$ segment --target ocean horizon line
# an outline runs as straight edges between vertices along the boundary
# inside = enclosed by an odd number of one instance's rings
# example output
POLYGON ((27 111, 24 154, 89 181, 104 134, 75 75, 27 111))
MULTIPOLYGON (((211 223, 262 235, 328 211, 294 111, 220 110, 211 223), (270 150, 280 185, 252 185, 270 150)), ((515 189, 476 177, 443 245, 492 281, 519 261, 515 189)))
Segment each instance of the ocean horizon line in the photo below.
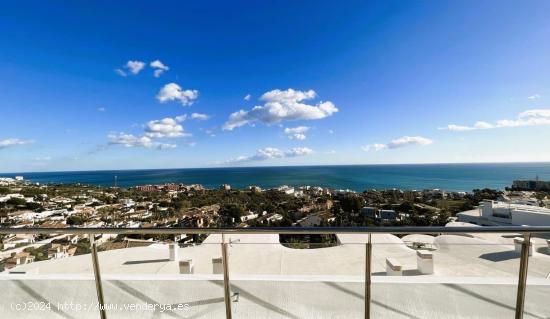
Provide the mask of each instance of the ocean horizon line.
POLYGON ((407 163, 381 163, 359 164, 322 164, 300 165, 266 165, 244 166, 232 166, 180 167, 150 168, 134 168, 112 169, 95 169, 73 170, 55 170, 33 171, 0 172, 0 178, 4 175, 30 174, 51 173, 72 173, 95 172, 108 172, 119 171, 123 172, 134 171, 176 170, 195 170, 236 169, 271 168, 298 168, 321 167, 358 167, 363 166, 372 167, 395 166, 411 166, 464 165, 491 165, 530 164, 550 164, 550 161, 532 161, 528 162, 522 161, 514 161, 508 162, 502 161, 504 162, 459 162, 407 163))
POLYGON ((200 184, 207 188, 216 188, 225 183, 239 189, 253 185, 268 189, 284 185, 295 186, 319 186, 324 188, 345 189, 360 191, 367 189, 441 189, 449 191, 470 191, 474 189, 489 188, 502 190, 512 185, 514 180, 550 180, 550 162, 523 162, 501 163, 457 163, 417 164, 376 164, 285 166, 250 166, 195 168, 135 169, 117 170, 46 172, 20 172, 0 175, 6 177, 22 176, 28 181, 43 184, 87 184, 99 186, 117 186, 125 188, 141 185, 154 185, 170 183, 183 184, 200 184))

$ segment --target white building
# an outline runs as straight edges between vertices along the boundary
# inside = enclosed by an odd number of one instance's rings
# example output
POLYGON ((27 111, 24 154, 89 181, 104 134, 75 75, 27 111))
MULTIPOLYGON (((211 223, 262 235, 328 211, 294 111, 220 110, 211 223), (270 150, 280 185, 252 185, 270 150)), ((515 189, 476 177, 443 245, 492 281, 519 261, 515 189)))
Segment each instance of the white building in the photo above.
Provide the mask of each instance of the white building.
POLYGON ((536 226, 546 226, 550 225, 550 209, 542 207, 528 205, 508 203, 486 200, 481 203, 478 209, 457 213, 458 221, 490 226, 499 225, 514 225, 519 226, 523 225, 536 226))
POLYGON ((4 177, 0 177, 0 186, 8 186, 12 185, 16 183, 16 180, 12 178, 4 177))
POLYGON ((51 259, 58 259, 70 257, 74 255, 76 251, 76 247, 75 246, 59 244, 52 244, 47 253, 48 253, 48 258, 51 259))
POLYGON ((270 216, 265 219, 269 222, 279 221, 283 219, 283 216, 277 213, 276 213, 271 216, 270 216))
POLYGON ((251 220, 256 219, 259 215, 260 214, 249 211, 247 214, 240 217, 241 222, 243 222, 251 220))
POLYGON ((4 249, 10 249, 14 248, 18 245, 24 245, 33 244, 35 241, 35 235, 31 234, 17 234, 17 235, 3 239, 2 243, 4 249))
POLYGON ((57 210, 47 210, 45 211, 32 213, 32 218, 35 220, 43 220, 54 215, 65 216, 72 215, 66 210, 68 209, 61 209, 57 210))
POLYGON ((23 195, 16 193, 14 194, 9 194, 0 197, 0 202, 6 202, 12 198, 26 199, 25 198, 23 195))
POLYGON ((294 187, 289 186, 285 185, 279 187, 276 189, 288 195, 290 195, 294 194, 295 190, 294 187))
POLYGON ((123 206, 127 208, 134 207, 135 205, 135 203, 133 199, 125 198, 119 201, 123 206))

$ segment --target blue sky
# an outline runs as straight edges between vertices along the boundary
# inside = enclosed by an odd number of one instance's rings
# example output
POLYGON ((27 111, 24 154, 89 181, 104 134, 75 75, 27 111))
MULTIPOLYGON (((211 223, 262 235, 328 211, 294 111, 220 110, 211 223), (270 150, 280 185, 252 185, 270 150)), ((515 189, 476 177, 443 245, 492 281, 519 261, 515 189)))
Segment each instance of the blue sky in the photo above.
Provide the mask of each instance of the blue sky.
POLYGON ((6 3, 0 13, 0 115, 0 172, 273 165, 550 161, 550 25, 548 1, 353 1, 325 2, 316 1, 232 2, 106 1, 62 3, 30 0, 24 4, 6 3))

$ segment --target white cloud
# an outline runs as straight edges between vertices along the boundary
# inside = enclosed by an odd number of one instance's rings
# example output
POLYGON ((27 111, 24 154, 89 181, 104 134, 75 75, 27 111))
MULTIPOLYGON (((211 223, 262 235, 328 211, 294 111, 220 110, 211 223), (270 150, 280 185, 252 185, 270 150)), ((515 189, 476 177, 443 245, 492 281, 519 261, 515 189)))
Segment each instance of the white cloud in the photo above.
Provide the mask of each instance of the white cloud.
POLYGON ((169 67, 164 64, 159 60, 157 58, 157 60, 150 62, 150 67, 154 69, 154 76, 156 77, 160 77, 160 75, 169 70, 169 67))
POLYGON ((329 129, 328 132, 330 134, 334 134, 334 131, 331 129, 329 129))
POLYGON ((310 105, 301 102, 313 99, 317 97, 316 92, 312 90, 306 91, 301 91, 292 89, 282 90, 277 89, 264 93, 259 100, 265 101, 263 105, 256 106, 252 109, 248 111, 240 110, 231 114, 229 118, 223 126, 223 130, 232 130, 237 127, 256 122, 260 122, 268 125, 291 120, 310 120, 321 119, 330 116, 339 111, 331 101, 324 102, 320 102, 315 105, 310 105))
POLYGON ((423 146, 432 144, 433 142, 432 140, 419 136, 406 136, 393 140, 387 144, 387 148, 391 149, 403 147, 411 145, 421 145, 423 146))
POLYGON ((387 148, 386 144, 376 143, 375 144, 371 144, 363 146, 362 147, 363 150, 369 152, 367 151, 373 150, 378 151, 387 148))
POLYGON ((212 129, 208 129, 204 131, 206 132, 205 133, 211 137, 216 137, 215 131, 212 129))
POLYGON ((450 124, 445 127, 439 127, 438 130, 442 130, 459 131, 467 131, 472 130, 475 128, 461 125, 450 124))
POLYGON ((499 128, 512 127, 535 126, 550 125, 550 109, 530 109, 532 110, 527 110, 519 114, 516 119, 506 119, 497 121, 493 124, 491 123, 480 121, 471 126, 467 126, 450 124, 445 127, 438 128, 442 130, 459 131, 467 131, 499 128))
POLYGON ((100 107, 96 109, 98 110, 96 111, 101 112, 106 112, 107 109, 104 107, 100 107))
POLYGON ((489 129, 495 127, 491 124, 483 121, 478 121, 474 124, 474 128, 477 129, 489 129))
POLYGON ((29 140, 23 140, 15 138, 7 138, 9 139, 0 140, 0 149, 2 149, 15 146, 30 144, 34 142, 35 141, 29 140))
POLYGON ((175 144, 169 144, 160 142, 159 139, 165 139, 191 136, 192 134, 186 132, 180 123, 186 119, 186 114, 172 118, 168 117, 160 120, 152 120, 143 125, 144 131, 142 135, 137 135, 122 133, 112 133, 108 135, 109 141, 110 139, 109 145, 122 145, 126 147, 132 147, 155 148, 160 150, 173 149, 178 146, 175 144))
POLYGON ((472 126, 467 126, 451 124, 446 127, 441 128, 437 128, 441 130, 460 131, 468 131, 475 130, 490 129, 495 127, 491 124, 483 121, 478 121, 472 126))
POLYGON ((174 119, 178 122, 182 122, 186 120, 187 118, 187 114, 183 114, 183 115, 176 116, 174 119))
POLYGON ((114 70, 115 72, 116 73, 121 76, 124 77, 128 76, 127 75, 127 73, 123 70, 119 68, 118 68, 114 70))
POLYGON ((223 130, 232 130, 237 127, 239 127, 245 125, 251 121, 248 118, 248 112, 247 112, 243 110, 239 110, 239 111, 232 113, 229 118, 226 122, 222 127, 223 130))
POLYGON ((126 63, 125 68, 129 70, 132 74, 136 75, 145 67, 145 63, 141 61, 133 61, 131 60, 126 63))
POLYGON ((202 120, 207 120, 211 117, 210 116, 206 114, 196 113, 192 113, 191 115, 191 119, 202 120))
POLYGON ((527 110, 521 113, 520 113, 518 117, 523 120, 526 120, 538 118, 542 118, 546 119, 550 118, 550 109, 530 109, 532 110, 527 110))
POLYGON ((194 101, 198 98, 199 92, 196 90, 183 90, 178 84, 174 83, 169 83, 162 87, 157 96, 158 102, 165 103, 171 101, 178 101, 185 106, 192 105, 194 101))
POLYGON ((294 140, 303 140, 307 139, 305 134, 310 128, 306 126, 298 126, 300 127, 290 128, 285 128, 284 132, 289 139, 294 140))
POLYGON ((153 120, 148 122, 145 126, 145 136, 149 138, 172 138, 186 136, 190 136, 191 134, 184 132, 183 126, 178 123, 180 122, 176 119, 170 118, 165 118, 161 120, 153 120))
POLYGON ((256 154, 249 156, 240 156, 236 158, 226 161, 226 163, 239 163, 255 161, 262 161, 272 159, 281 158, 296 157, 309 155, 313 153, 312 149, 306 147, 302 147, 292 148, 286 151, 283 151, 276 148, 270 147, 257 150, 256 154))
POLYGON ((161 69, 158 69, 154 70, 154 74, 153 72, 155 78, 161 77, 159 76, 163 74, 162 73, 166 72, 165 71, 161 69))
POLYGON ((433 140, 419 136, 404 136, 393 140, 386 144, 378 143, 363 146, 362 149, 365 151, 371 151, 369 150, 379 151, 385 149, 394 149, 408 146, 417 145, 424 146, 432 144, 433 140))
POLYGON ((110 141, 109 145, 122 145, 128 148, 138 147, 151 148, 155 148, 160 150, 173 149, 178 146, 175 144, 171 144, 161 143, 153 141, 150 137, 144 136, 135 136, 131 134, 119 133, 113 133, 108 135, 110 141))
POLYGON ((244 98, 242 98, 246 101, 249 101, 251 99, 251 95, 250 94, 246 94, 248 95, 244 96, 244 98))
POLYGON ((292 148, 289 150, 285 152, 285 157, 293 157, 309 155, 313 153, 313 150, 309 148, 305 147, 298 147, 296 148, 292 148))
POLYGON ((538 94, 533 94, 535 95, 532 95, 527 98, 528 100, 532 100, 532 101, 540 99, 542 97, 538 94))
POLYGON ((131 134, 127 134, 120 132, 122 133, 113 133, 108 135, 110 142, 109 144, 114 145, 122 145, 129 148, 132 147, 140 147, 151 148, 154 144, 151 138, 144 136, 139 137, 131 134))

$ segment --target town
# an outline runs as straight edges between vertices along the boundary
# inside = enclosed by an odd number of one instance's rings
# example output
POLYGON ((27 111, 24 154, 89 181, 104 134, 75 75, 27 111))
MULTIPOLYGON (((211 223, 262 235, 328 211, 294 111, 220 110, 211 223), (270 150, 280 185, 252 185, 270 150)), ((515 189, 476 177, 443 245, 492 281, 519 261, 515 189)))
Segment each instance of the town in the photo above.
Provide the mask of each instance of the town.
MULTIPOLYGON (((443 226, 450 222, 464 222, 481 225, 514 225, 516 220, 521 220, 520 225, 529 223, 530 214, 536 216, 531 225, 550 224, 550 194, 544 184, 515 181, 512 187, 503 191, 484 189, 467 192, 448 192, 437 189, 423 190, 371 189, 360 192, 307 186, 299 187, 283 186, 272 189, 262 189, 257 186, 250 186, 246 189, 234 189, 225 184, 216 189, 207 189, 200 185, 169 184, 136 186, 131 188, 103 187, 80 184, 55 184, 41 185, 27 181, 21 176, 13 178, 0 178, 0 222, 2 227, 19 228, 31 227, 52 228, 84 227, 133 228, 174 228, 262 227, 385 226, 443 226)), ((18 234, 2 236, 0 250, 0 271, 36 261, 64 258, 90 252, 88 236, 50 234, 46 235, 18 234)), ((139 236, 102 234, 94 238, 101 251, 149 245, 155 242, 176 242, 183 246, 200 244, 205 237, 183 234, 175 236, 139 236)), ((330 236, 281 236, 281 244, 299 248, 308 248, 317 243, 332 244, 335 239, 330 236)))

